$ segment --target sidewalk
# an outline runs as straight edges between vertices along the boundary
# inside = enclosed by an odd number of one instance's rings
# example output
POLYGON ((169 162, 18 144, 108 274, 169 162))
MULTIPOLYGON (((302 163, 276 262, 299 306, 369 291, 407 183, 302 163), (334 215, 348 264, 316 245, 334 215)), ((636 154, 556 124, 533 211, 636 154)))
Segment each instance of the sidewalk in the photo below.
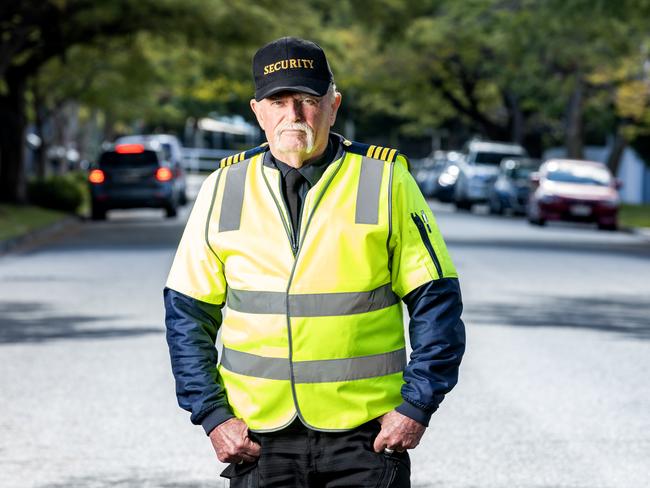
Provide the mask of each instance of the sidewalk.
POLYGON ((638 227, 634 228, 631 228, 630 231, 635 234, 639 235, 646 239, 650 241, 650 227, 638 227))
MULTIPOLYGON (((7 218, 3 220, 0 214, 0 231, 2 225, 5 225, 5 232, 0 232, 0 256, 21 247, 49 239, 58 234, 79 224, 81 219, 77 216, 61 213, 60 216, 54 215, 50 215, 39 221, 23 222, 21 226, 25 229, 16 233, 12 232, 11 226, 16 227, 16 218, 7 218), (9 235, 9 237, 2 238, 2 234, 9 235)), ((11 211, 5 208, 7 213, 11 211)), ((26 206, 24 210, 30 210, 26 206)))

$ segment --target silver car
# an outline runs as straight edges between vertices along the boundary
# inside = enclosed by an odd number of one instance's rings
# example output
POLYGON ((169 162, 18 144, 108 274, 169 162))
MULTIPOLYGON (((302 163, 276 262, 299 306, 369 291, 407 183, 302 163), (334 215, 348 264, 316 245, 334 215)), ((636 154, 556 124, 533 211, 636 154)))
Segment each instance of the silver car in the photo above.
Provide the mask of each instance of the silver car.
POLYGON ((501 161, 507 158, 516 158, 527 157, 527 152, 520 144, 480 141, 472 140, 466 146, 466 156, 459 165, 459 174, 455 185, 454 202, 457 208, 463 210, 470 210, 474 204, 487 202, 490 189, 498 175, 501 161))

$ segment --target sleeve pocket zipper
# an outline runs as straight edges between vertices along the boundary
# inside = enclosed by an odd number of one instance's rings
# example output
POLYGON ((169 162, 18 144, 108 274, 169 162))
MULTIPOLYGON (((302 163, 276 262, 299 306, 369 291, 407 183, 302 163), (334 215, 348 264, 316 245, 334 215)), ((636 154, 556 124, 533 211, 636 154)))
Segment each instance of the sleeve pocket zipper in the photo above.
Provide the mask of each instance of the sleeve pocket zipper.
POLYGON ((422 217, 414 212, 411 213, 411 217, 415 224, 419 232, 424 245, 429 253, 435 265, 439 278, 443 278, 442 268, 438 259, 435 253, 429 237, 429 232, 431 232, 431 227, 430 227, 424 211, 421 211, 422 217))

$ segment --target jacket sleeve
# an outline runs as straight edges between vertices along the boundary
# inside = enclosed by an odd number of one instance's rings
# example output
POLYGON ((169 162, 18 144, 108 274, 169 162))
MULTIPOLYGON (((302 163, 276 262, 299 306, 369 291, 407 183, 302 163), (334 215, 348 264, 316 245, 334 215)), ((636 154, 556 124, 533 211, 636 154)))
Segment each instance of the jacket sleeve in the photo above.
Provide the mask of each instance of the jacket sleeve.
POLYGON ((201 424, 207 434, 222 422, 234 416, 229 406, 225 391, 219 380, 216 366, 218 358, 215 343, 218 329, 222 320, 221 306, 200 301, 166 287, 163 294, 166 313, 167 340, 171 361, 172 370, 176 383, 176 394, 179 405, 184 409, 191 412, 191 421, 195 424, 201 424))
POLYGON ((438 407, 444 397, 457 384, 459 367, 465 348, 465 328, 461 319, 462 305, 459 283, 457 278, 444 278, 421 286, 403 298, 410 314, 409 331, 412 350, 409 362, 404 373, 404 384, 401 391, 404 402, 397 407, 397 411, 427 426, 431 416, 438 407))
POLYGON ((459 366, 465 347, 465 329, 461 318, 462 302, 458 276, 431 210, 405 165, 398 160, 393 170, 392 199, 392 231, 390 239, 391 267, 393 290, 402 298, 410 314, 409 331, 412 353, 403 375, 404 383, 401 390, 403 403, 397 407, 397 411, 426 425, 444 397, 457 383, 459 366))
POLYGON ((219 182, 219 172, 215 172, 205 180, 198 195, 178 247, 167 281, 164 293, 166 316, 167 337, 173 373, 176 381, 176 392, 179 406, 191 412, 191 422, 201 424, 208 434, 215 427, 232 416, 224 387, 220 382, 217 370, 217 351, 215 347, 216 336, 222 320, 221 310, 225 302, 226 292, 226 283, 223 264, 213 243, 209 242, 211 214, 219 182))

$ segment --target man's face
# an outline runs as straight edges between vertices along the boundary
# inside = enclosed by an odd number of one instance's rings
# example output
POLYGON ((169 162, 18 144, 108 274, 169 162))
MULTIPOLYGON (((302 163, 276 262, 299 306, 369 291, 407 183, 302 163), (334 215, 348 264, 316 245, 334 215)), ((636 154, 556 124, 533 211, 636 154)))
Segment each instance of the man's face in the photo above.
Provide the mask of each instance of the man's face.
POLYGON ((302 93, 282 92, 259 101, 251 100, 251 107, 255 113, 258 121, 265 133, 272 152, 275 156, 288 163, 292 160, 306 161, 322 154, 327 145, 329 130, 334 123, 341 98, 338 93, 333 97, 328 93, 323 98, 302 93))

